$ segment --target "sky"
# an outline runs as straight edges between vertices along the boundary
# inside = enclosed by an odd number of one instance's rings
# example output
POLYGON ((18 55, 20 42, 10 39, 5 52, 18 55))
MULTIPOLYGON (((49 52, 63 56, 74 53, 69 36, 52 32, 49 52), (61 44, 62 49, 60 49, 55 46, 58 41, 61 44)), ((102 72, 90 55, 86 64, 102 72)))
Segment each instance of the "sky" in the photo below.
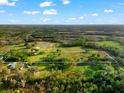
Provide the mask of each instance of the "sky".
POLYGON ((0 0, 0 24, 124 24, 124 0, 0 0))

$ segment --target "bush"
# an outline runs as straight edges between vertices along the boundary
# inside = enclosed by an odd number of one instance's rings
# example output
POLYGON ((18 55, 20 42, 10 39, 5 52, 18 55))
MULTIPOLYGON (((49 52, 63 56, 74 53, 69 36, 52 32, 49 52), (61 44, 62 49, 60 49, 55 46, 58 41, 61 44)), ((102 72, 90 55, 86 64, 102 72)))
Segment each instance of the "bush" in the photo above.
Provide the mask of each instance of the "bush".
POLYGON ((61 50, 57 49, 56 50, 47 55, 48 56, 44 58, 43 61, 48 63, 50 67, 50 68, 58 70, 56 69, 61 70, 62 70, 69 67, 69 63, 67 62, 68 60, 62 57, 61 56, 61 50))
POLYGON ((8 52, 4 55, 4 58, 3 58, 5 62, 17 62, 22 61, 23 62, 27 61, 27 54, 25 52, 21 51, 12 51, 12 50, 8 52))
POLYGON ((69 47, 80 46, 84 46, 86 43, 86 39, 73 39, 75 40, 63 41, 61 42, 61 46, 65 47, 69 47))

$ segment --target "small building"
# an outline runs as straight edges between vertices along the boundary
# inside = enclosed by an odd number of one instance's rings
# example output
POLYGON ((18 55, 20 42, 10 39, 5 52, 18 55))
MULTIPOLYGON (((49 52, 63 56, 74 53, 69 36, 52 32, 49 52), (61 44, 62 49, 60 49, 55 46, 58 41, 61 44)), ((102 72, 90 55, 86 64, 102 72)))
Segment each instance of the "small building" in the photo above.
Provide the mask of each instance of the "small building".
POLYGON ((35 47, 30 50, 35 52, 40 50, 40 47, 35 47))
POLYGON ((0 54, 0 61, 3 60, 3 56, 4 55, 0 54))
POLYGON ((9 63, 7 67, 10 69, 15 69, 17 65, 17 63, 15 62, 11 63, 9 63))
POLYGON ((87 51, 85 50, 83 50, 79 53, 87 53, 87 51))

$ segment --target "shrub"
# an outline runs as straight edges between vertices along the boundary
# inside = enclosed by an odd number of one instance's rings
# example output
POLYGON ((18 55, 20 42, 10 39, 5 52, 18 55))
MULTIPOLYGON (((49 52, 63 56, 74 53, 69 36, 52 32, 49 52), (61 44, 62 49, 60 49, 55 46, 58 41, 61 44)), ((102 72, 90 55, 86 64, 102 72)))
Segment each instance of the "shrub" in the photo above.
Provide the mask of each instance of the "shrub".
POLYGON ((61 56, 61 50, 57 49, 56 50, 47 55, 48 56, 44 58, 43 61, 48 63, 50 67, 50 68, 55 69, 63 70, 64 69, 69 67, 69 63, 67 62, 68 60, 62 57, 61 56))
POLYGON ((27 54, 25 52, 21 51, 11 51, 13 50, 10 51, 5 54, 3 59, 5 60, 3 61, 10 62, 16 62, 23 61, 21 62, 27 61, 27 54))

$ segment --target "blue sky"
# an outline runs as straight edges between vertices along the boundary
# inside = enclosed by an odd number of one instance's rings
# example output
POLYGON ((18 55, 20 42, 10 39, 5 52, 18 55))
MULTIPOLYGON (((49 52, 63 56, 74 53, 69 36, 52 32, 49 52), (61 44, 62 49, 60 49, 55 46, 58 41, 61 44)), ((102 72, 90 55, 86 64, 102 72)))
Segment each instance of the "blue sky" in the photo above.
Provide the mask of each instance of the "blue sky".
POLYGON ((0 24, 124 24, 124 0, 0 0, 0 24))

